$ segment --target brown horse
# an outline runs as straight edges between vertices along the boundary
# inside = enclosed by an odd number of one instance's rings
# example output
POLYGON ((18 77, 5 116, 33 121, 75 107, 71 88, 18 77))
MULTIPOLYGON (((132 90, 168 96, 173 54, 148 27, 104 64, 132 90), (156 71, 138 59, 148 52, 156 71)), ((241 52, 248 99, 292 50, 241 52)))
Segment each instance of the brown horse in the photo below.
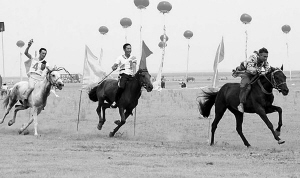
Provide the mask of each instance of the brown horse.
MULTIPOLYGON (((122 125, 124 125, 129 115, 132 115, 132 111, 138 104, 138 100, 141 95, 141 88, 143 87, 149 92, 153 90, 153 86, 150 79, 151 77, 147 70, 141 68, 131 79, 131 80, 126 83, 126 86, 118 103, 119 113, 121 117, 121 120, 116 120, 115 123, 118 126, 108 135, 112 138, 122 125)), ((97 113, 99 117, 99 122, 97 127, 100 131, 103 125, 106 120, 105 115, 105 110, 110 107, 112 102, 114 101, 116 92, 118 87, 118 81, 114 79, 106 79, 101 84, 96 86, 89 91, 89 97, 91 101, 98 102, 97 113), (102 112, 103 117, 101 117, 101 108, 102 112)))
MULTIPOLYGON (((250 113, 254 113, 258 114, 265 123, 272 133, 274 137, 280 145, 285 142, 279 138, 282 123, 282 110, 280 107, 272 105, 274 100, 274 96, 272 92, 273 88, 277 89, 280 92, 284 95, 288 94, 289 90, 286 84, 286 77, 282 71, 282 69, 276 68, 271 68, 271 70, 269 73, 261 75, 253 82, 251 91, 244 106, 245 112, 250 113), (279 115, 279 120, 277 129, 274 131, 272 123, 269 120, 266 114, 272 113, 277 111, 279 115)), ((204 92, 204 96, 200 96, 201 100, 199 102, 199 111, 204 117, 208 117, 210 115, 210 111, 213 105, 215 105, 215 118, 212 124, 211 133, 211 145, 215 144, 214 143, 214 137, 215 131, 219 122, 223 116, 226 110, 228 109, 235 115, 236 119, 236 129, 238 133, 243 141, 245 146, 249 147, 250 145, 243 134, 242 129, 243 117, 243 113, 239 112, 237 108, 239 104, 239 97, 240 87, 238 83, 227 83, 221 87, 219 91, 204 92)))

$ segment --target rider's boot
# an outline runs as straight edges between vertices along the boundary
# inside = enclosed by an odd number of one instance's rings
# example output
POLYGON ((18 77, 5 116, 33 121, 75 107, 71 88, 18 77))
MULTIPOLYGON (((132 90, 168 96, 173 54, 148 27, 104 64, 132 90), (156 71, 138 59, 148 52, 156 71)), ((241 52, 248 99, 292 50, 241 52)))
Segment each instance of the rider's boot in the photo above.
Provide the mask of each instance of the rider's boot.
POLYGON ((112 108, 117 108, 118 106, 118 102, 122 94, 123 90, 122 88, 118 87, 117 92, 115 96, 115 100, 111 105, 112 108))
POLYGON ((25 106, 28 102, 28 98, 30 94, 33 90, 34 89, 28 88, 30 89, 27 89, 23 96, 24 100, 23 99, 23 103, 25 106))
POLYGON ((247 97, 251 89, 251 86, 250 85, 246 85, 248 86, 242 87, 240 89, 240 95, 239 93, 240 104, 238 105, 238 109, 240 112, 244 113, 244 105, 246 102, 247 97))

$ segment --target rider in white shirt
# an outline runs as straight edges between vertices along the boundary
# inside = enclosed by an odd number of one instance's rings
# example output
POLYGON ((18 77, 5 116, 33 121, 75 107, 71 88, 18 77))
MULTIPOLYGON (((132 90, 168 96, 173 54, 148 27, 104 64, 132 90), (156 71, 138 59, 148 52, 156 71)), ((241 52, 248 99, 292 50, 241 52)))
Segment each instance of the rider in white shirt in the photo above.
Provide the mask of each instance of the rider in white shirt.
POLYGON ((26 61, 24 62, 26 63, 30 62, 31 63, 29 71, 27 74, 29 78, 29 83, 28 88, 26 91, 23 96, 24 98, 24 102, 27 102, 30 94, 33 90, 35 85, 38 81, 42 80, 45 74, 44 74, 46 66, 47 67, 49 67, 48 63, 44 60, 45 57, 47 53, 47 51, 45 48, 41 48, 39 51, 39 57, 37 58, 33 58, 28 52, 28 51, 31 46, 33 42, 33 40, 28 41, 28 45, 24 53, 29 59, 26 61))
POLYGON ((123 49, 125 53, 117 58, 113 66, 112 65, 112 70, 116 70, 119 66, 120 67, 119 72, 119 83, 117 92, 115 97, 115 101, 113 102, 111 107, 116 108, 117 106, 117 104, 125 88, 126 83, 134 73, 133 74, 134 66, 137 61, 135 56, 131 56, 131 45, 127 43, 123 45, 123 49))

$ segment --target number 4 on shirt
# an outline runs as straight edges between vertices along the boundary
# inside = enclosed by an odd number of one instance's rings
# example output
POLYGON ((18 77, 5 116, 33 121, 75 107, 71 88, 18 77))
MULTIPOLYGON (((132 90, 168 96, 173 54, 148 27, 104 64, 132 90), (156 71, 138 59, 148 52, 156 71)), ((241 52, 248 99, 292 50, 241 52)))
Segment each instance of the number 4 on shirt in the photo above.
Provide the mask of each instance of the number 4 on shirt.
POLYGON ((37 71, 38 67, 38 63, 36 63, 32 68, 36 69, 34 70, 37 71))

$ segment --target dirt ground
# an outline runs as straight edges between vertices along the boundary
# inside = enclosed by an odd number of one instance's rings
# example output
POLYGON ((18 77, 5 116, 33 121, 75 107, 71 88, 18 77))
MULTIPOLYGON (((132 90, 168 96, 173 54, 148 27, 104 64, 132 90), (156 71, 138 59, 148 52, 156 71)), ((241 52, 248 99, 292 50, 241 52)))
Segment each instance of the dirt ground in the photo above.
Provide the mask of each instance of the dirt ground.
MULTIPOLYGON (((12 117, 12 111, 8 116, 5 121, 0 127, 0 177, 103 177, 108 178, 113 177, 161 177, 165 178, 200 177, 237 177, 288 177, 293 178, 300 177, 300 161, 299 132, 300 120, 299 116, 300 90, 300 81, 293 81, 294 85, 289 81, 290 94, 285 97, 275 91, 275 104, 283 108, 283 123, 281 138, 287 142, 281 145, 277 144, 270 131, 257 114, 246 114, 242 130, 252 147, 246 148, 235 129, 235 117, 227 110, 217 129, 215 139, 216 143, 213 147, 208 145, 208 130, 212 120, 201 118, 198 111, 196 97, 201 94, 201 89, 188 89, 179 89, 178 84, 167 83, 168 87, 173 85, 179 90, 164 90, 160 92, 154 91, 150 93, 143 92, 137 108, 136 123, 134 128, 134 116, 129 117, 126 124, 121 128, 114 138, 110 138, 107 134, 116 126, 113 122, 119 118, 118 111, 114 109, 107 110, 107 120, 101 131, 97 130, 98 119, 96 112, 97 103, 92 103, 87 99, 87 95, 83 93, 81 108, 79 127, 77 132, 77 121, 79 98, 79 85, 67 84, 63 90, 58 92, 59 98, 51 94, 48 100, 48 104, 39 117, 38 137, 33 136, 33 125, 29 126, 30 135, 18 135, 18 130, 28 119, 29 111, 20 111, 16 123, 10 127, 6 124, 12 117)), ((269 115, 271 122, 277 128, 278 114, 274 113, 269 115)), ((202 84, 195 82, 191 88, 202 84)), ((2 101, 0 112, 3 115, 2 101)), ((214 107, 211 112, 213 119, 214 107)))

